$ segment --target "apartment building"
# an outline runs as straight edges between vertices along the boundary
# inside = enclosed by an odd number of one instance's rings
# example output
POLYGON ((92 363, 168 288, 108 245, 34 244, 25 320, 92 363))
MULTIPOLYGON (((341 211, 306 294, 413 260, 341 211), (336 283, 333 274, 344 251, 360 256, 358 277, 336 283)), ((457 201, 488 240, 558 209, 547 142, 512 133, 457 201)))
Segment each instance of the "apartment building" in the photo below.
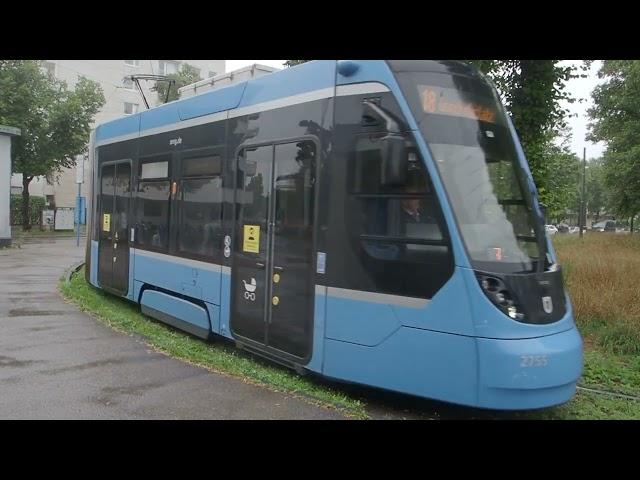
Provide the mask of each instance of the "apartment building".
MULTIPOLYGON (((146 108, 143 100, 133 81, 125 77, 135 74, 167 75, 178 72, 182 64, 186 63, 196 68, 203 79, 210 78, 225 72, 225 60, 48 60, 43 62, 43 68, 59 79, 66 81, 69 87, 73 88, 81 76, 97 82, 101 85, 105 98, 105 104, 94 120, 94 126, 119 117, 136 113, 146 108)), ((53 207, 75 207, 78 194, 78 185, 76 181, 76 168, 70 168, 51 178, 39 177, 32 180, 29 190, 31 195, 45 197, 48 204, 53 207)), ((140 85, 151 108, 160 103, 155 92, 150 89, 156 85, 154 81, 141 81, 140 85)), ((22 174, 14 174, 11 179, 11 193, 18 194, 22 192, 22 174)), ((84 165, 84 179, 85 183, 81 184, 81 196, 86 197, 87 182, 91 174, 88 166, 84 165)))

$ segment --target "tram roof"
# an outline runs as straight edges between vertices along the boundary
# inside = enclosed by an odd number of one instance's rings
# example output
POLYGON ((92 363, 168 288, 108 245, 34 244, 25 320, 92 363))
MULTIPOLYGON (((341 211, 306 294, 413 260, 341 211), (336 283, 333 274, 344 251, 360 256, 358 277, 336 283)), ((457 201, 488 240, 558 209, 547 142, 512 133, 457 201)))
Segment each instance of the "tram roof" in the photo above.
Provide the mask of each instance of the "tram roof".
POLYGON ((324 60, 317 60, 223 87, 191 97, 161 105, 141 112, 116 119, 102 124, 96 127, 95 141, 102 141, 116 137, 127 136, 134 138, 136 133, 173 124, 203 116, 234 109, 239 109, 326 88, 333 88, 335 84, 335 69, 336 61, 324 60))
POLYGON ((460 62, 450 61, 388 61, 381 60, 357 61, 344 61, 338 62, 349 71, 348 63, 358 66, 350 72, 343 75, 336 75, 336 60, 317 60, 304 63, 300 65, 225 86, 197 95, 165 104, 134 114, 116 119, 99 125, 95 132, 95 141, 100 142, 117 138, 122 140, 135 138, 143 132, 165 128, 174 124, 176 129, 184 128, 179 123, 201 117, 231 110, 247 108, 262 104, 270 104, 268 108, 278 108, 277 101, 281 99, 332 88, 336 85, 364 82, 381 82, 390 85, 394 83, 390 68, 396 72, 407 71, 444 71, 467 74, 473 73, 474 69, 460 62))

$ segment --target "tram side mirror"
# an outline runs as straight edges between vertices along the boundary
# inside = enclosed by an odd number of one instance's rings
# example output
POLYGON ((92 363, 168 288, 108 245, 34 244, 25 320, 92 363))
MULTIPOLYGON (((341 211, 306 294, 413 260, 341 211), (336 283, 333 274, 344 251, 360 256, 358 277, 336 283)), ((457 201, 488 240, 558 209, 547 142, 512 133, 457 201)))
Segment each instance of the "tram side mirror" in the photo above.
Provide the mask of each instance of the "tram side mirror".
POLYGON ((385 186, 401 186, 406 185, 408 172, 408 153, 404 137, 401 135, 390 133, 381 139, 382 168, 381 177, 382 184, 385 186))
POLYGON ((408 154, 404 137, 401 133, 402 130, 399 122, 394 115, 389 112, 372 100, 367 100, 363 102, 363 117, 371 120, 375 119, 384 124, 387 134, 380 139, 382 161, 381 170, 381 183, 386 186, 402 186, 407 183, 408 159, 408 154))

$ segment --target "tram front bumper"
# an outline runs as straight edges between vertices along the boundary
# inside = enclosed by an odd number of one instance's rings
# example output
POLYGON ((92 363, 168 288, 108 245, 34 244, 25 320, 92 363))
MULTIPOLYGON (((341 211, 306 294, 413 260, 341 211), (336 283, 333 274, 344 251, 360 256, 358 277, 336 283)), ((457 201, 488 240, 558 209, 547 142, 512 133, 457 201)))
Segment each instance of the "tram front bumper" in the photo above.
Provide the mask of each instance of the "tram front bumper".
POLYGON ((564 403, 571 399, 576 390, 577 382, 581 375, 583 362, 582 349, 582 340, 576 328, 575 327, 561 333, 541 337, 515 340, 511 339, 505 340, 477 338, 479 364, 478 405, 485 408, 514 410, 544 408, 564 403))

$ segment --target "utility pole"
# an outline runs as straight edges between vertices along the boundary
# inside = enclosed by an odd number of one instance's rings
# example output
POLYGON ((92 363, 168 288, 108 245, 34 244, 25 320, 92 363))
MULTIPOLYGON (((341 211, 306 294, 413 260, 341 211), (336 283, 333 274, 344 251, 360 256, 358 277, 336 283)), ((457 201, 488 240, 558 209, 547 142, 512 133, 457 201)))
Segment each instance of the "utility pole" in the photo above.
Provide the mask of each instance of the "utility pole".
POLYGON ((585 191, 586 169, 586 147, 584 147, 583 152, 583 165, 582 188, 581 200, 580 217, 580 238, 584 237, 583 236, 583 226, 586 230, 586 195, 585 191))
POLYGON ((77 223, 76 242, 76 246, 80 245, 81 214, 82 207, 81 196, 81 187, 84 180, 84 155, 76 155, 76 182, 78 186, 78 193, 76 201, 76 211, 75 218, 77 223))

